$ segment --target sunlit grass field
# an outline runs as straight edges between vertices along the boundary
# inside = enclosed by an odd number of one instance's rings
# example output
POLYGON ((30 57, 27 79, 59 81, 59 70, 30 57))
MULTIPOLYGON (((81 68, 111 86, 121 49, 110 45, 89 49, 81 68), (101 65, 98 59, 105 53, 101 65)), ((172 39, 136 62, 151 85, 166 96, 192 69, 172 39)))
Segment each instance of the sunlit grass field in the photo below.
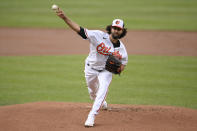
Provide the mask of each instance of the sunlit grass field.
MULTIPOLYGON (((0 105, 6 105, 39 101, 87 102, 90 102, 84 76, 84 61, 86 56, 80 56, 77 55, 73 56, 18 56, 12 57, 0 56, 0 105)), ((166 56, 138 56, 130 55, 128 65, 125 71, 119 76, 115 76, 109 88, 109 91, 107 99, 108 103, 118 104, 157 105, 168 105, 192 108, 197 108, 196 99, 197 101, 197 80, 196 82, 197 74, 197 61, 196 57, 166 56)))

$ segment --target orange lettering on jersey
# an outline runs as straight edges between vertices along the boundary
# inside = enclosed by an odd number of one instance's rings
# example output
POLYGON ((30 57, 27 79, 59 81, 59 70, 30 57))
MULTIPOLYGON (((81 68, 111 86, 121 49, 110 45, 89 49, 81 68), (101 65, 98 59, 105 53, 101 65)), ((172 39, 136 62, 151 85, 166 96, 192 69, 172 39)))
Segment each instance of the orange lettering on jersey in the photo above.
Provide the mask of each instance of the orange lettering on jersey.
POLYGON ((110 51, 111 47, 106 47, 104 43, 103 42, 97 46, 97 52, 100 54, 105 55, 109 55, 109 49, 110 51))
POLYGON ((122 55, 120 55, 119 51, 116 51, 112 53, 113 55, 120 59, 122 59, 122 55))
POLYGON ((104 46, 106 45, 102 42, 102 43, 97 46, 97 51, 99 54, 106 55, 111 55, 111 54, 115 56, 120 59, 122 59, 122 55, 120 55, 119 51, 109 52, 111 48, 111 47, 104 46))

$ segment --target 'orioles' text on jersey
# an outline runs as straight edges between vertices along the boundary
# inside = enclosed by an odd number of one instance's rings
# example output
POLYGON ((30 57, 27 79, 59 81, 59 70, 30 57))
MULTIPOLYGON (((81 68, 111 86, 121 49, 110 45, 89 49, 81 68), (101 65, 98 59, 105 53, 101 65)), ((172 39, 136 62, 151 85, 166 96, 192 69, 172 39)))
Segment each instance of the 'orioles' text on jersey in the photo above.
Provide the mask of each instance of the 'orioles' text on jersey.
POLYGON ((89 55, 86 59, 86 63, 87 63, 93 68, 99 70, 103 70, 105 67, 106 61, 109 55, 115 53, 119 55, 119 59, 120 58, 123 65, 126 65, 128 61, 128 57, 127 52, 123 43, 119 40, 119 44, 117 45, 115 45, 110 41, 109 34, 99 30, 92 30, 84 29, 85 36, 82 38, 88 39, 90 43, 90 50, 89 55))

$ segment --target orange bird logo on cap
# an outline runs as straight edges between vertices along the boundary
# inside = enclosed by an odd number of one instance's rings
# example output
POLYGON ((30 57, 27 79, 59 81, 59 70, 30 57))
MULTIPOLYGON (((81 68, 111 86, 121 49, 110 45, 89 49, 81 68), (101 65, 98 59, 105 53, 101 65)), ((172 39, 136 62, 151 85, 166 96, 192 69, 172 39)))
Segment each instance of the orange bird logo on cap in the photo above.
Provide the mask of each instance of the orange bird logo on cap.
POLYGON ((120 21, 116 21, 117 26, 119 23, 120 25, 120 21))

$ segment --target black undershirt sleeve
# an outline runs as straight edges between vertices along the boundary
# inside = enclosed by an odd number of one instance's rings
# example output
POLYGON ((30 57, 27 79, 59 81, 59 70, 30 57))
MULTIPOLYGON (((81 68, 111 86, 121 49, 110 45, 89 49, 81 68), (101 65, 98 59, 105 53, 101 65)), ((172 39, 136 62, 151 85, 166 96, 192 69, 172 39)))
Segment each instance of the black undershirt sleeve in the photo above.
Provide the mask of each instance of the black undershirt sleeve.
POLYGON ((80 32, 77 33, 84 39, 87 39, 87 37, 85 33, 85 31, 83 27, 80 27, 80 32))

